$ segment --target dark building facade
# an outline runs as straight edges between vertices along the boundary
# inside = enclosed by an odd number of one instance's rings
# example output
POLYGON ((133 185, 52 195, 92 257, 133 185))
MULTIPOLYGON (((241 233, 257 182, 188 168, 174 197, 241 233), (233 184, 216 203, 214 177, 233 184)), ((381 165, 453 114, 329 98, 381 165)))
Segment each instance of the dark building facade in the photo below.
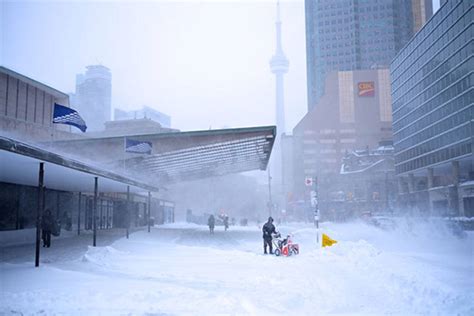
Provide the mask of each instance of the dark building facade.
POLYGON ((325 76, 332 71, 345 71, 388 67, 392 59, 396 54, 410 39, 419 28, 432 14, 431 0, 305 0, 306 32, 308 105, 308 110, 312 109, 318 102, 325 90, 325 76))
POLYGON ((474 2, 467 0, 446 1, 437 12, 396 57, 391 66, 393 113, 393 125, 395 153, 395 169, 399 179, 399 189, 403 203, 429 213, 443 215, 474 216, 474 159, 473 155, 474 123, 474 2))

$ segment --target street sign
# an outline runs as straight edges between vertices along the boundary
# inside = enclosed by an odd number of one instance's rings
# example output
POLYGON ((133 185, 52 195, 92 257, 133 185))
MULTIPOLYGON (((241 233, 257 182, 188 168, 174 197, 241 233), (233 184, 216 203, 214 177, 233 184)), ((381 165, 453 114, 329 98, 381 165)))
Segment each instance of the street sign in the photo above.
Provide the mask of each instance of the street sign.
POLYGON ((313 178, 311 177, 306 177, 305 180, 305 185, 308 186, 312 186, 313 184, 313 178))

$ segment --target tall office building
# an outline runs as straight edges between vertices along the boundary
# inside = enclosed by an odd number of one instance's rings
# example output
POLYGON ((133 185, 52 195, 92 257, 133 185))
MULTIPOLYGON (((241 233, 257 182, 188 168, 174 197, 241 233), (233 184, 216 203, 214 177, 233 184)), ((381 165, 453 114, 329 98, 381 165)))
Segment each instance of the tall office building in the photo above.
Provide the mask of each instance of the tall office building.
POLYGON ((76 77, 76 93, 70 95, 71 105, 78 111, 85 121, 88 127, 88 131, 99 131, 104 129, 104 123, 111 120, 111 72, 107 67, 100 65, 92 65, 86 67, 87 69, 84 74, 78 74, 76 77))
POLYGON ((305 0, 306 32, 307 67, 308 110, 313 108, 325 91, 325 76, 332 71, 343 71, 371 69, 389 66, 392 59, 396 54, 431 15, 431 0, 374 0, 370 1, 352 0, 305 0))
POLYGON ((474 216, 474 53, 474 3, 470 0, 453 0, 445 2, 431 19, 401 51, 393 61, 391 68, 393 108, 393 124, 395 155, 395 169, 399 179, 400 200, 406 205, 439 215, 474 216))

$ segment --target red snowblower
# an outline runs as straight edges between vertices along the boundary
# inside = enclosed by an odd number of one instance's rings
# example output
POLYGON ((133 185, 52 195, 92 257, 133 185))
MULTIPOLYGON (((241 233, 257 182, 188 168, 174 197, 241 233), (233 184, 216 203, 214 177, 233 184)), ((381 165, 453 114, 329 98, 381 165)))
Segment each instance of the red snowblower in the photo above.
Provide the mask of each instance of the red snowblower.
POLYGON ((272 240, 274 248, 275 248, 274 253, 277 256, 283 255, 284 256, 290 256, 294 254, 295 255, 299 254, 299 245, 292 242, 291 235, 286 235, 288 236, 284 239, 281 238, 281 234, 279 233, 278 233, 273 235, 273 239, 272 240))

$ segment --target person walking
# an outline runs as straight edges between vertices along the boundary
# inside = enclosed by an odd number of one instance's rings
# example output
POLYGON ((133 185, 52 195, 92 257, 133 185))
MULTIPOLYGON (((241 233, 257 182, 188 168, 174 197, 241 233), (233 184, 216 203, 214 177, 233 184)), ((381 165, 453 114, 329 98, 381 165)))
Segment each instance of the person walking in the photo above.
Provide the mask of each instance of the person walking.
POLYGON ((210 234, 214 234, 215 220, 214 215, 210 215, 209 219, 208 220, 208 224, 210 232, 210 234))
POLYGON ((274 225, 273 224, 273 218, 269 217, 267 222, 264 224, 262 228, 264 245, 264 254, 267 254, 267 245, 269 248, 269 253, 273 255, 272 238, 272 234, 276 234, 277 232, 274 225))
POLYGON ((229 227, 229 218, 226 214, 223 221, 224 225, 225 231, 227 231, 229 227))
POLYGON ((53 227, 53 220, 51 212, 49 209, 46 209, 42 219, 42 231, 43 247, 47 247, 49 248, 51 244, 51 235, 53 227))

